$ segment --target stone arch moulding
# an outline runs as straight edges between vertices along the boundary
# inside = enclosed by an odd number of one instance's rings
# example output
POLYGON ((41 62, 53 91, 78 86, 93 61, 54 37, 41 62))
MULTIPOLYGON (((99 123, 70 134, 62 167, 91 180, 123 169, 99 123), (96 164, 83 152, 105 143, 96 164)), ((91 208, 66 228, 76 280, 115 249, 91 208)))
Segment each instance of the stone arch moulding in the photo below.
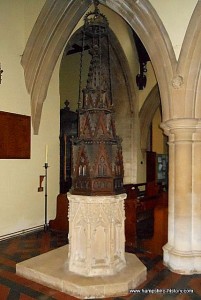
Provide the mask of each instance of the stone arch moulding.
POLYGON ((195 8, 190 20, 184 39, 181 50, 179 58, 177 72, 184 80, 184 84, 183 95, 179 97, 184 99, 185 111, 185 117, 192 118, 201 118, 201 92, 200 94, 201 86, 201 25, 201 17, 200 19, 201 11, 201 1, 198 1, 195 8))
MULTIPOLYGON (((31 33, 24 51, 21 63, 24 69, 26 87, 31 97, 31 111, 34 134, 38 134, 42 109, 43 103, 46 97, 51 76, 59 56, 72 32, 73 29, 88 8, 90 4, 88 0, 68 0, 64 1, 58 0, 48 0, 45 3, 31 33)), ((176 68, 176 58, 170 40, 160 19, 148 0, 100 0, 100 3, 108 7, 124 18, 138 35, 142 41, 149 54, 155 71, 159 86, 161 95, 163 120, 165 121, 171 117, 171 92, 169 83, 175 72, 176 68), (161 66, 165 66, 164 70, 161 66)))
POLYGON ((62 0, 46 0, 46 1, 33 28, 26 45, 22 58, 21 63, 24 69, 25 82, 27 90, 31 97, 31 109, 32 123, 34 134, 38 134, 39 130, 41 116, 43 103, 47 95, 48 86, 55 66, 60 54, 64 47, 71 33, 76 25, 87 9, 89 5, 88 1, 72 0, 60 1, 62 0))
POLYGON ((158 85, 156 84, 151 91, 147 97, 141 109, 139 114, 140 126, 140 131, 141 141, 140 139, 141 145, 141 149, 145 151, 147 150, 148 140, 148 135, 150 126, 155 113, 157 109, 160 105, 160 96, 159 92, 158 85))

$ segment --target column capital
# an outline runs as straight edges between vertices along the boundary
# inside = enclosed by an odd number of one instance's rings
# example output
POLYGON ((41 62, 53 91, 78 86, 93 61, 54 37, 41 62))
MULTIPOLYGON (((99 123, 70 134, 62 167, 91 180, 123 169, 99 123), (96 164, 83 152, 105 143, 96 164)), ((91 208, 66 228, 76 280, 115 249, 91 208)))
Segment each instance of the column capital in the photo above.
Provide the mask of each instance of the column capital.
POLYGON ((179 137, 186 139, 192 139, 192 134, 196 133, 201 131, 201 119, 197 118, 177 118, 175 119, 171 119, 161 123, 160 127, 164 130, 164 133, 168 136, 175 135, 175 137, 179 137))

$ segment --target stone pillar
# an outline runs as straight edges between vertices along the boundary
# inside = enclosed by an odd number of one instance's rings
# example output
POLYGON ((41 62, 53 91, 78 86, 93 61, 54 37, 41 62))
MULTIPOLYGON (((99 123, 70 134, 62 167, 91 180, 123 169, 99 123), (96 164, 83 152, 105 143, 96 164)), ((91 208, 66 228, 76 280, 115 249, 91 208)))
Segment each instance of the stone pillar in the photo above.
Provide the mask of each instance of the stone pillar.
POLYGON ((125 253, 125 244, 124 223, 125 219, 124 200, 128 195, 124 194, 109 196, 95 196, 73 195, 68 192, 69 206, 69 253, 68 258, 69 270, 78 274, 85 276, 97 276, 114 275, 126 266, 125 253))
POLYGON ((177 273, 186 274, 201 273, 201 121, 197 119, 176 119, 174 120, 170 120, 162 124, 161 126, 169 137, 169 184, 168 225, 168 243, 163 247, 164 255, 164 263, 173 271, 177 273))

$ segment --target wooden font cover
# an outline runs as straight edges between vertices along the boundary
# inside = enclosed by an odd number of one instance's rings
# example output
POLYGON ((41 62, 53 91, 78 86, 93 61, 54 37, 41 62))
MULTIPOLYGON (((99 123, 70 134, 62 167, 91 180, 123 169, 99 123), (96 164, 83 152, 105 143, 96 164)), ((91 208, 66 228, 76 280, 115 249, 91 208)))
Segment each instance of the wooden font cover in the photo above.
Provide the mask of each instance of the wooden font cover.
POLYGON ((110 79, 109 39, 108 34, 108 21, 96 6, 95 11, 86 15, 85 19, 83 37, 87 39, 91 58, 86 86, 82 91, 84 96, 79 100, 78 115, 78 137, 72 140, 72 187, 70 191, 72 194, 91 195, 109 195, 120 194, 124 192, 123 185, 123 177, 124 173, 121 140, 116 134, 110 79), (105 45, 105 52, 103 45, 105 45))

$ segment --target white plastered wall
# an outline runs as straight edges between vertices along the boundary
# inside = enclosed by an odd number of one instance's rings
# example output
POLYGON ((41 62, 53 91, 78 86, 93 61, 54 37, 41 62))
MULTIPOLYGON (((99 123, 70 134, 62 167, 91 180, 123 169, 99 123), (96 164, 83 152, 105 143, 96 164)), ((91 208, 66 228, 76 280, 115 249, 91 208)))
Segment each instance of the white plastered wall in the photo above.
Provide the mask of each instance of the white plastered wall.
POLYGON ((168 33, 174 49, 177 60, 178 59, 187 27, 191 17, 194 9, 198 1, 199 0, 167 0, 169 1, 163 0, 150 0, 150 2, 157 12, 163 23, 168 33))
MULTIPOLYGON (((48 220, 55 217, 56 197, 58 193, 59 181, 59 95, 59 72, 58 63, 53 74, 49 87, 47 97, 43 109, 40 131, 38 136, 31 134, 31 159, 0 159, 0 201, 1 205, 0 214, 0 238, 6 235, 44 224, 44 192, 39 193, 37 190, 39 185, 39 175, 44 175, 45 145, 48 144, 48 160, 50 167, 48 171, 48 220)), ((45 0, 36 0, 32 1, 22 0, 14 1, 10 0, 0 1, 1 20, 0 33, 1 44, 0 51, 0 60, 3 71, 2 82, 0 86, 0 110, 20 114, 31 116, 30 105, 30 97, 26 90, 24 79, 24 73, 20 61, 27 39, 45 0)))

